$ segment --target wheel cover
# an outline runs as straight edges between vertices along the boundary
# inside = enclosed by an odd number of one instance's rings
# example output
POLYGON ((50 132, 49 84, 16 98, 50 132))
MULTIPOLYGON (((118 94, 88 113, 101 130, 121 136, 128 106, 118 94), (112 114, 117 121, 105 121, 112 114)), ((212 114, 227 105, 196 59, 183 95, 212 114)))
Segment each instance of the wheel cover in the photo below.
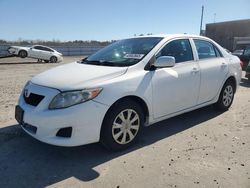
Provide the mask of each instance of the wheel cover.
POLYGON ((21 51, 20 54, 21 57, 25 57, 26 56, 26 52, 25 51, 21 51))
POLYGON ((118 114, 115 119, 112 126, 112 134, 113 138, 118 144, 122 144, 123 145, 128 143, 132 141, 136 136, 139 130, 140 124, 140 118, 137 112, 132 109, 125 109, 118 114))
POLYGON ((233 91, 233 87, 231 85, 227 85, 229 86, 226 86, 224 90, 222 99, 223 101, 224 106, 228 107, 232 102, 233 98, 233 93, 234 95, 233 91))

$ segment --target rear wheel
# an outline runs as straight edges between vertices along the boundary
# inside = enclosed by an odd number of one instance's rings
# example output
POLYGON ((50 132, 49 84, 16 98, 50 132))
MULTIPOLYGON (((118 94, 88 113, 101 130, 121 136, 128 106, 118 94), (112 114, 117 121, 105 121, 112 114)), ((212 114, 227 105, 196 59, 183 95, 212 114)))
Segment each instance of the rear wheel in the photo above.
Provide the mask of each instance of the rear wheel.
POLYGON ((138 137, 141 131, 142 127, 144 123, 144 115, 142 110, 139 104, 131 100, 125 100, 118 103, 111 107, 111 108, 107 113, 104 119, 101 132, 101 143, 107 148, 113 150, 122 150, 128 147, 134 143, 138 137))
POLYGON ((27 56, 27 51, 23 50, 21 50, 20 52, 19 50, 18 56, 22 58, 26 58, 27 56))
POLYGON ((217 110, 224 111, 228 110, 229 108, 232 104, 234 98, 235 86, 232 80, 228 80, 224 85, 221 91, 218 101, 214 105, 217 110))
POLYGON ((53 56, 50 58, 50 62, 52 63, 56 63, 57 61, 57 57, 53 56))

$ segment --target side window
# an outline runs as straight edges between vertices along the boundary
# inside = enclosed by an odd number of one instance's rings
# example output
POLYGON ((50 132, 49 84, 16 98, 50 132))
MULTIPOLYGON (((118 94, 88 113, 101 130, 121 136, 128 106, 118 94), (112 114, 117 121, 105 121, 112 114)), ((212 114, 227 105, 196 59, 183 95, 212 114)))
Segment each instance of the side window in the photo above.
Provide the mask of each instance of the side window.
POLYGON ((45 51, 54 52, 50 49, 42 46, 34 46, 34 49, 45 51))
POLYGON ((214 47, 216 54, 217 57, 222 57, 222 55, 220 51, 214 46, 214 47))
POLYGON ((42 50, 40 46, 34 46, 34 49, 41 50, 42 50))
POLYGON ((211 43, 207 41, 202 40, 194 39, 194 42, 198 53, 199 59, 203 59, 212 58, 221 57, 221 54, 217 48, 211 43))
POLYGON ((53 52, 51 49, 44 47, 43 46, 43 50, 46 51, 53 52))
POLYGON ((47 51, 47 48, 43 47, 41 47, 42 52, 43 51, 47 51))
POLYGON ((165 46, 156 56, 156 58, 159 58, 161 56, 171 56, 175 57, 175 59, 176 63, 188 61, 193 60, 193 55, 192 51, 191 46, 188 39, 180 39, 172 41, 165 46))

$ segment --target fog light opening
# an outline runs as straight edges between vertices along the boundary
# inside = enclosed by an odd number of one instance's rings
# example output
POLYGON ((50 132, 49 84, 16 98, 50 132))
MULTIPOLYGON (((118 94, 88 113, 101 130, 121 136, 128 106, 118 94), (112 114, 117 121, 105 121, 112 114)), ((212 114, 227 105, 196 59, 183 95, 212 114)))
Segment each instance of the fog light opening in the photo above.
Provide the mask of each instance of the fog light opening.
POLYGON ((72 127, 65 127, 67 128, 63 128, 59 129, 56 135, 57 136, 59 137, 70 138, 72 134, 72 127))

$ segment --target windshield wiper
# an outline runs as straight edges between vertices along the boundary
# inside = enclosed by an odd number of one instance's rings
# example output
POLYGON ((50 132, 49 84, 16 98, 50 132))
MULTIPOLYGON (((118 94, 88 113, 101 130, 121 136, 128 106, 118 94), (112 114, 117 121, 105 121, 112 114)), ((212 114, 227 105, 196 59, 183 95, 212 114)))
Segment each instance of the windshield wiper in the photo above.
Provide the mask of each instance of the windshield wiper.
POLYGON ((118 64, 113 62, 102 60, 90 60, 84 59, 83 58, 82 63, 94 65, 110 66, 118 66, 120 65, 116 65, 118 64))

